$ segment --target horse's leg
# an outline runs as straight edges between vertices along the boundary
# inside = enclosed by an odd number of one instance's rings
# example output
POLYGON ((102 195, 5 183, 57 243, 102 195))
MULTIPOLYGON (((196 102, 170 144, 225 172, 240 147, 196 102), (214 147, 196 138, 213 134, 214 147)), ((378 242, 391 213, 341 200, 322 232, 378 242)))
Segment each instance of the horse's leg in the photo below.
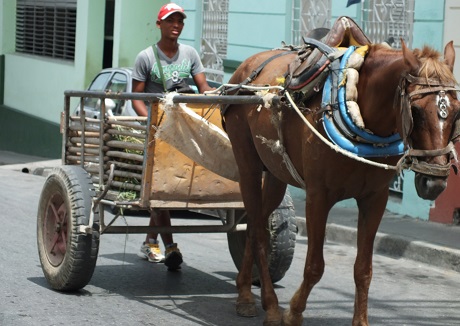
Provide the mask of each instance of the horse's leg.
MULTIPOLYGON (((244 254, 240 270, 236 279, 236 284, 238 292, 238 296, 236 304, 236 311, 238 315, 245 317, 252 317, 258 314, 251 289, 252 285, 252 270, 254 261, 253 256, 252 244, 254 241, 254 216, 260 215, 259 211, 262 204, 262 195, 261 190, 262 182, 262 168, 256 169, 254 165, 259 160, 259 157, 254 157, 253 165, 249 164, 243 168, 241 159, 239 162, 240 184, 241 192, 247 215, 247 220, 246 243, 244 254)), ((241 157, 249 157, 247 152, 241 157)), ((235 157, 238 157, 237 151, 242 149, 239 148, 235 153, 235 157)))
MULTIPOLYGON (((248 215, 248 235, 244 259, 237 278, 237 286, 239 293, 237 304, 237 314, 245 316, 253 316, 255 313, 255 306, 251 291, 252 279, 252 269, 254 258, 258 268, 261 287, 261 295, 262 305, 266 314, 264 325, 279 325, 281 322, 281 313, 279 307, 278 300, 270 277, 268 265, 268 244, 269 238, 267 230, 268 224, 268 217, 281 202, 284 196, 286 189, 286 184, 282 183, 271 174, 267 172, 264 179, 262 195, 262 201, 260 205, 253 202, 249 205, 245 205, 248 215)), ((247 185, 249 180, 246 179, 241 186, 245 189, 250 189, 247 185)))
POLYGON ((236 304, 236 311, 239 316, 248 317, 253 317, 257 315, 257 311, 255 302, 252 293, 251 289, 252 283, 252 268, 254 260, 253 259, 252 246, 250 245, 251 241, 251 237, 249 235, 249 227, 246 236, 246 244, 243 258, 241 266, 238 274, 236 280, 236 284, 238 291, 238 296, 236 304))
POLYGON ((324 271, 324 264, 323 248, 325 236, 325 232, 328 213, 333 205, 333 203, 329 203, 324 195, 319 193, 311 194, 308 190, 306 202, 306 221, 308 241, 308 245, 306 261, 304 271, 304 278, 301 285, 295 293, 291 300, 289 309, 285 311, 283 318, 284 325, 301 325, 303 318, 302 314, 306 307, 306 303, 309 295, 314 286, 320 281, 324 271))
POLYGON ((234 154, 238 167, 240 178, 239 184, 241 193, 247 216, 247 221, 246 244, 242 263, 236 281, 238 296, 236 303, 236 311, 238 315, 246 317, 252 317, 257 315, 255 301, 251 290, 252 286, 252 272, 254 260, 253 259, 252 244, 254 240, 253 231, 253 219, 260 214, 262 203, 262 178, 263 166, 253 142, 251 132, 248 125, 241 122, 247 120, 244 115, 243 107, 228 108, 227 125, 227 132, 231 141, 234 154))
POLYGON ((375 193, 371 196, 358 200, 359 215, 358 222, 357 247, 357 255, 354 267, 354 277, 356 288, 354 313, 352 326, 368 326, 368 293, 372 277, 372 264, 374 240, 385 209, 388 197, 388 190, 375 193))
POLYGON ((275 177, 269 172, 265 172, 262 194, 262 213, 258 216, 259 220, 254 220, 253 231, 254 229, 254 238, 252 243, 254 256, 258 269, 261 286, 261 294, 262 306, 266 313, 264 325, 277 325, 281 324, 282 315, 279 306, 278 299, 275 292, 269 271, 268 250, 269 252, 269 233, 267 232, 269 216, 280 204, 283 200, 287 185, 275 177))

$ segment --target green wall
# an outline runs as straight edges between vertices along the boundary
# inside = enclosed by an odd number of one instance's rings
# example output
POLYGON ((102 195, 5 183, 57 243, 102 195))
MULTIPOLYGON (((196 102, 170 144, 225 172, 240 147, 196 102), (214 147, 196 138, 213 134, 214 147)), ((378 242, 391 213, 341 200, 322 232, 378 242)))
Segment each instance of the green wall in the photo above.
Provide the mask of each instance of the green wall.
POLYGON ((113 60, 113 67, 133 67, 136 56, 140 51, 157 42, 161 36, 156 26, 157 14, 162 5, 169 1, 133 0, 116 0, 115 5, 113 60))
POLYGON ((14 51, 15 46, 13 37, 15 33, 15 21, 14 16, 9 14, 16 6, 16 0, 0 0, 0 105, 4 104, 5 72, 5 58, 4 54, 14 51))
POLYGON ((0 130, 0 150, 8 150, 45 157, 60 157, 61 147, 55 146, 61 142, 61 135, 57 132, 64 101, 64 91, 68 89, 84 89, 97 72, 101 69, 103 48, 104 24, 105 0, 79 0, 77 4, 77 21, 75 61, 68 61, 15 53, 14 49, 15 31, 15 1, 10 2, 4 0, 0 2, 3 17, 10 17, 6 22, 3 18, 3 25, 7 25, 9 30, 2 30, 3 40, 2 50, 5 57, 4 81, 4 106, 0 107, 0 119, 2 126, 0 130))
POLYGON ((59 129, 59 125, 48 121, 2 105, 0 105, 0 150, 9 151, 47 158, 60 158, 62 138, 59 129))
POLYGON ((15 37, 14 39, 15 31, 15 16, 10 14, 16 7, 16 0, 0 0, 0 54, 8 53, 14 51, 15 47, 15 37))

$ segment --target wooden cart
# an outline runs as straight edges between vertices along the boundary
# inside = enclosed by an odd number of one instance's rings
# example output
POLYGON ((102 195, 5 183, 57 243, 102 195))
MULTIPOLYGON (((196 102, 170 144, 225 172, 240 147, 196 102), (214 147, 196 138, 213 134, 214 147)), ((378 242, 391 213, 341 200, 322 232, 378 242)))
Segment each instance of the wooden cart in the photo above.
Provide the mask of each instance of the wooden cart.
MULTIPOLYGON (((40 260, 44 274, 52 288, 61 291, 75 291, 87 285, 95 269, 101 235, 112 233, 122 234, 155 232, 184 233, 196 233, 215 232, 227 233, 230 252, 236 266, 240 267, 245 245, 245 214, 238 183, 211 172, 165 142, 155 138, 156 132, 165 120, 161 94, 138 94, 131 93, 117 94, 83 91, 65 91, 65 109, 61 117, 62 149, 62 166, 54 169, 46 179, 39 202, 37 221, 37 235, 40 260), (213 211, 222 219, 222 226, 216 224, 163 226, 151 227, 144 225, 116 225, 115 221, 123 214, 123 210, 148 210, 153 209, 213 211), (120 103, 134 99, 147 101, 151 109, 148 117, 112 116, 105 104, 108 98, 120 103), (85 116, 84 104, 87 99, 100 99, 100 112, 96 118, 85 116), (80 100, 81 115, 73 115, 71 111, 72 97, 80 100), (108 211, 117 212, 107 221, 108 211)), ((267 229, 271 236, 270 269, 273 281, 279 281, 289 268, 293 257, 296 230, 294 206, 288 192, 282 204, 272 215, 267 229)), ((261 103, 259 96, 229 96, 177 95, 172 99, 178 103, 187 103, 187 107, 211 123, 221 128, 221 118, 219 105, 227 103, 261 103)), ((254 282, 257 282, 257 273, 254 268, 254 282)), ((219 153, 215 153, 215 159, 219 161, 219 153)))

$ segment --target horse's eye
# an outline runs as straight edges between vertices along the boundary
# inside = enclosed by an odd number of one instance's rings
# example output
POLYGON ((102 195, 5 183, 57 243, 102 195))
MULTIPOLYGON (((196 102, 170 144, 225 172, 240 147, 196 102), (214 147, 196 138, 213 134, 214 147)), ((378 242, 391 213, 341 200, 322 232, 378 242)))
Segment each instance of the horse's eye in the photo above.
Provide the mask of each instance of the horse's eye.
POLYGON ((413 104, 414 105, 411 105, 412 114, 415 115, 415 114, 419 115, 421 114, 423 110, 421 106, 413 104))
POLYGON ((420 125, 420 126, 424 124, 425 116, 424 110, 420 106, 416 105, 412 105, 411 107, 412 115, 413 120, 415 125, 420 125))

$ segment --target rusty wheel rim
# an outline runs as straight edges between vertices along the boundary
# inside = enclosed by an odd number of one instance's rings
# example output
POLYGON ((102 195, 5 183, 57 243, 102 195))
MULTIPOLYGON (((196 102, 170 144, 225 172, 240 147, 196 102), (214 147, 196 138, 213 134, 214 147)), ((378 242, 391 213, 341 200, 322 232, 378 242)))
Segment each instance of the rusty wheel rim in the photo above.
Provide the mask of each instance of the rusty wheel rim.
POLYGON ((47 204, 44 222, 44 247, 49 262, 54 266, 59 266, 64 259, 67 250, 68 228, 68 215, 65 200, 59 193, 55 193, 50 198, 47 204))

